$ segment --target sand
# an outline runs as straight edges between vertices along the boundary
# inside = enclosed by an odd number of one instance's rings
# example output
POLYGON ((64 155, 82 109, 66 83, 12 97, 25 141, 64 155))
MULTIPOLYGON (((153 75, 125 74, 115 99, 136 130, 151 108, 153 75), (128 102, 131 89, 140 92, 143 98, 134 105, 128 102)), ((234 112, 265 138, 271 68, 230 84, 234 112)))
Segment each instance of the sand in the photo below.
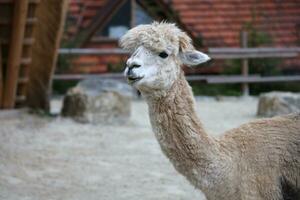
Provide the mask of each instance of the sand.
MULTIPOLYGON (((101 200, 161 200, 189 200, 193 199, 204 200, 203 194, 188 183, 183 176, 179 175, 161 152, 150 127, 146 103, 141 100, 134 100, 132 110, 132 115, 126 124, 117 126, 84 124, 76 123, 71 120, 58 117, 52 118, 45 116, 30 115, 23 111, 0 112, 0 199, 7 200, 101 200)), ((221 101, 217 101, 212 98, 204 97, 197 97, 197 111, 210 134, 218 135, 227 130, 255 118, 257 99, 253 98, 226 98, 221 101)), ((52 101, 54 113, 60 109, 60 101, 52 101)))

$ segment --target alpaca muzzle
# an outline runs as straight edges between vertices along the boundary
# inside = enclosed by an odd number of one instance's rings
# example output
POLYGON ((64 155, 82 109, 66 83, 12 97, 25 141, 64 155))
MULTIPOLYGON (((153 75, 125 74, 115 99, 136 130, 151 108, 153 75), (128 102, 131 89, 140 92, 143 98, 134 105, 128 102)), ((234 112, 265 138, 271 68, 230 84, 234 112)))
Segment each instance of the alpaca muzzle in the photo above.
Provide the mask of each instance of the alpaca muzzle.
POLYGON ((140 67, 140 65, 133 65, 129 67, 128 65, 128 69, 126 75, 127 81, 131 84, 132 84, 142 79, 144 77, 138 76, 134 73, 133 69, 136 68, 140 67))

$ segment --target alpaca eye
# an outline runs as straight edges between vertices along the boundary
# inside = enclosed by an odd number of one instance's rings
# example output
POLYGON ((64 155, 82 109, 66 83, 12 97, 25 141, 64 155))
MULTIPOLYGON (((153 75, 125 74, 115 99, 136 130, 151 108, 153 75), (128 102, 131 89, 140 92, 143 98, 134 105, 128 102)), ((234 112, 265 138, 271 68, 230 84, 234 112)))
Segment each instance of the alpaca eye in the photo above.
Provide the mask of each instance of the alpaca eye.
POLYGON ((167 53, 163 51, 164 52, 159 53, 159 55, 161 58, 165 58, 169 56, 168 55, 167 53))

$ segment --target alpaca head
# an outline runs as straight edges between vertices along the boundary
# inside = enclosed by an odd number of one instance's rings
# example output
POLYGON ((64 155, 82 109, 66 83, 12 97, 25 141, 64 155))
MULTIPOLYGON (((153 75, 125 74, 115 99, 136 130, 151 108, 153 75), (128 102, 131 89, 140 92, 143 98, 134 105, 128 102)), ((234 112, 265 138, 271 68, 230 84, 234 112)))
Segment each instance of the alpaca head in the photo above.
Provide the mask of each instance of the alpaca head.
POLYGON ((178 77, 181 69, 180 68, 182 64, 190 66, 196 65, 208 61, 210 58, 205 54, 195 50, 190 39, 186 34, 173 24, 163 22, 161 23, 155 22, 149 25, 140 25, 130 30, 120 39, 120 46, 132 53, 126 64, 126 68, 124 74, 127 78, 128 82, 134 87, 142 92, 152 92, 164 90, 168 90, 178 77))

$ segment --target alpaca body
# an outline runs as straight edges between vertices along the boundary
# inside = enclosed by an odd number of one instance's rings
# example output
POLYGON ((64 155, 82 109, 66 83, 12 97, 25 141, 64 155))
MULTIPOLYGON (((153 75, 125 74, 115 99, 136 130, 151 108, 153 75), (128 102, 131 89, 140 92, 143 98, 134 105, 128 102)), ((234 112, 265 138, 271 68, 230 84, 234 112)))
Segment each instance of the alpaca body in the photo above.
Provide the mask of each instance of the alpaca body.
POLYGON ((188 36, 173 24, 155 22, 150 25, 141 25, 132 29, 121 38, 120 45, 133 53, 127 61, 127 66, 124 73, 129 83, 141 92, 148 104, 150 118, 153 130, 164 154, 170 159, 177 171, 184 175, 194 186, 204 192, 208 200, 300 200, 300 114, 295 114, 279 117, 254 121, 229 131, 219 138, 212 137, 207 134, 196 114, 194 107, 194 100, 192 92, 184 76, 181 65, 197 65, 209 60, 208 55, 195 50, 188 36))
POLYGON ((263 119, 254 121, 227 132, 219 138, 213 138, 208 136, 202 126, 195 113, 192 93, 190 88, 182 75, 180 81, 179 79, 164 97, 150 97, 146 94, 151 122, 153 129, 163 151, 173 164, 176 169, 182 174, 196 187, 204 192, 208 200, 229 199, 233 200, 248 199, 258 200, 269 199, 279 200, 283 199, 282 186, 282 180, 286 180, 296 188, 300 189, 300 115, 296 114, 268 119, 263 119), (298 151, 298 155, 293 153, 298 151))

